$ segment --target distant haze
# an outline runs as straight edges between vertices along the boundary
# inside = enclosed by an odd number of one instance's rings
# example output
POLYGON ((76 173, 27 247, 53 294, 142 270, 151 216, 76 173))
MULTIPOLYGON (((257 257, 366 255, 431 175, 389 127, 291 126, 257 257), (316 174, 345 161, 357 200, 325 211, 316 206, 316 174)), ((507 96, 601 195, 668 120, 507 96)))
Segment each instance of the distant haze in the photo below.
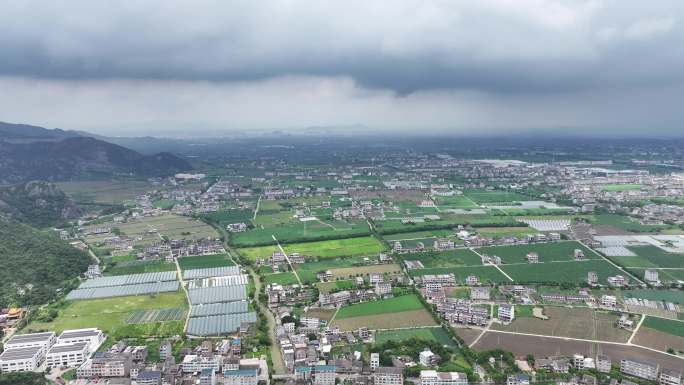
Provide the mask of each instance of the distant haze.
POLYGON ((336 127, 341 131, 368 133, 479 135, 560 134, 615 136, 684 136, 684 2, 624 0, 530 0, 254 1, 89 1, 42 2, 30 0, 4 2, 0 7, 0 120, 87 131, 108 135, 169 135, 180 136, 254 133, 273 130, 300 131, 310 127, 336 127))

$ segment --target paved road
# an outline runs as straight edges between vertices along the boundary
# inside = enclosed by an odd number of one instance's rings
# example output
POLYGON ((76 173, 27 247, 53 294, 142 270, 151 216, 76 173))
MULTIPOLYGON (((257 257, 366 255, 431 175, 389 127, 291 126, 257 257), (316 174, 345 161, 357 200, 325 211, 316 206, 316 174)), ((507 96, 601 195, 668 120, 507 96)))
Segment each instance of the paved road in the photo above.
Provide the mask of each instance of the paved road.
POLYGON ((185 281, 184 282, 182 271, 179 264, 178 260, 174 260, 176 268, 178 277, 181 287, 185 294, 187 303, 189 304, 189 308, 186 317, 183 330, 187 333, 187 329, 192 310, 192 304, 190 300, 189 293, 187 289, 185 281))
MULTIPOLYGON (((511 277, 501 269, 498 265, 494 264, 489 264, 492 266, 493 266, 500 272, 508 279, 512 282, 514 282, 514 279, 511 277)), ((482 258, 483 256, 477 250, 473 248, 469 248, 469 249, 482 258)))
POLYGON ((300 286, 302 285, 302 282, 297 272, 294 268, 289 258, 289 257, 279 242, 275 235, 272 235, 272 239, 276 242, 278 247, 285 257, 286 260, 290 268, 290 269, 294 274, 300 286))

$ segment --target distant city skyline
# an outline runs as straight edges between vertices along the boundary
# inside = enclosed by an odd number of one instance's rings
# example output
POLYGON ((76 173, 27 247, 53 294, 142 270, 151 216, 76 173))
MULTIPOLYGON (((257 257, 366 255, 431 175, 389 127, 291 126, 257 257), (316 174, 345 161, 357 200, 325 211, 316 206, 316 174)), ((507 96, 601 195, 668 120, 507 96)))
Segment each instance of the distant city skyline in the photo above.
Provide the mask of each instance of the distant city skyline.
POLYGON ((80 0, 63 3, 14 2, 2 4, 0 15, 2 26, 0 72, 0 121, 73 129, 111 136, 181 136, 268 132, 273 130, 300 131, 309 127, 337 127, 339 131, 359 129, 361 133, 432 134, 464 136, 538 134, 549 135, 684 136, 684 115, 680 106, 684 96, 683 2, 676 1, 616 1, 487 0, 479 1, 305 2, 123 1, 112 4, 80 0))

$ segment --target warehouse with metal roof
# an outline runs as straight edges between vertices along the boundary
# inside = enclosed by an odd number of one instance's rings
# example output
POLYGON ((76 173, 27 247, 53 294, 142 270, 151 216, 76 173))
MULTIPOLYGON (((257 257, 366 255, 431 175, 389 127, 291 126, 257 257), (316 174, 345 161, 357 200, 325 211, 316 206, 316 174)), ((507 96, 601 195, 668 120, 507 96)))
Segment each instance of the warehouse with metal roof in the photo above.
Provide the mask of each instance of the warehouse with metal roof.
POLYGON ((197 269, 185 270, 183 273, 183 277, 185 280, 198 279, 210 277, 219 277, 237 275, 241 274, 239 266, 224 266, 222 267, 217 267, 197 269))
POLYGON ((178 291, 180 287, 179 281, 168 281, 162 282, 129 285, 105 287, 85 288, 81 288, 71 291, 66 297, 67 300, 78 300, 104 298, 126 296, 154 294, 157 293, 178 291))
POLYGON ((155 272, 138 274, 134 274, 115 276, 101 277, 88 280, 82 283, 79 287, 79 289, 95 288, 100 287, 108 287, 126 285, 134 285, 138 284, 162 282, 169 281, 173 281, 177 280, 177 273, 174 271, 167 271, 163 272, 155 272))
POLYGON ((230 314, 244 313, 248 312, 248 301, 238 301, 236 302, 213 303, 209 304, 201 304, 192 306, 191 317, 197 317, 230 314))
POLYGON ((249 313, 231 314, 191 318, 188 323, 187 334, 194 336, 214 336, 230 334, 238 331, 242 322, 255 323, 257 318, 255 312, 247 312, 249 313))
POLYGON ((214 303, 239 301, 247 299, 247 292, 246 285, 240 285, 236 286, 215 287, 203 288, 189 289, 188 292, 191 304, 193 305, 214 303))

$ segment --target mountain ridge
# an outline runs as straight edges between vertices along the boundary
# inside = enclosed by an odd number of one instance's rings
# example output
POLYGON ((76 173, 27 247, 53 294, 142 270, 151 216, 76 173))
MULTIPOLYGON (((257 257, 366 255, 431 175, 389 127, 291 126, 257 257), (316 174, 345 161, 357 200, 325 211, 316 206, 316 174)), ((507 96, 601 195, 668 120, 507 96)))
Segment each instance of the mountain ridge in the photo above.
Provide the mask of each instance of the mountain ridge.
POLYGON ((85 178, 110 177, 114 175, 121 175, 142 177, 165 176, 192 169, 189 162, 168 152, 162 152, 150 155, 143 155, 138 152, 122 146, 76 132, 57 129, 52 130, 36 126, 0 122, 0 184, 15 184, 35 180, 58 181, 85 178))

